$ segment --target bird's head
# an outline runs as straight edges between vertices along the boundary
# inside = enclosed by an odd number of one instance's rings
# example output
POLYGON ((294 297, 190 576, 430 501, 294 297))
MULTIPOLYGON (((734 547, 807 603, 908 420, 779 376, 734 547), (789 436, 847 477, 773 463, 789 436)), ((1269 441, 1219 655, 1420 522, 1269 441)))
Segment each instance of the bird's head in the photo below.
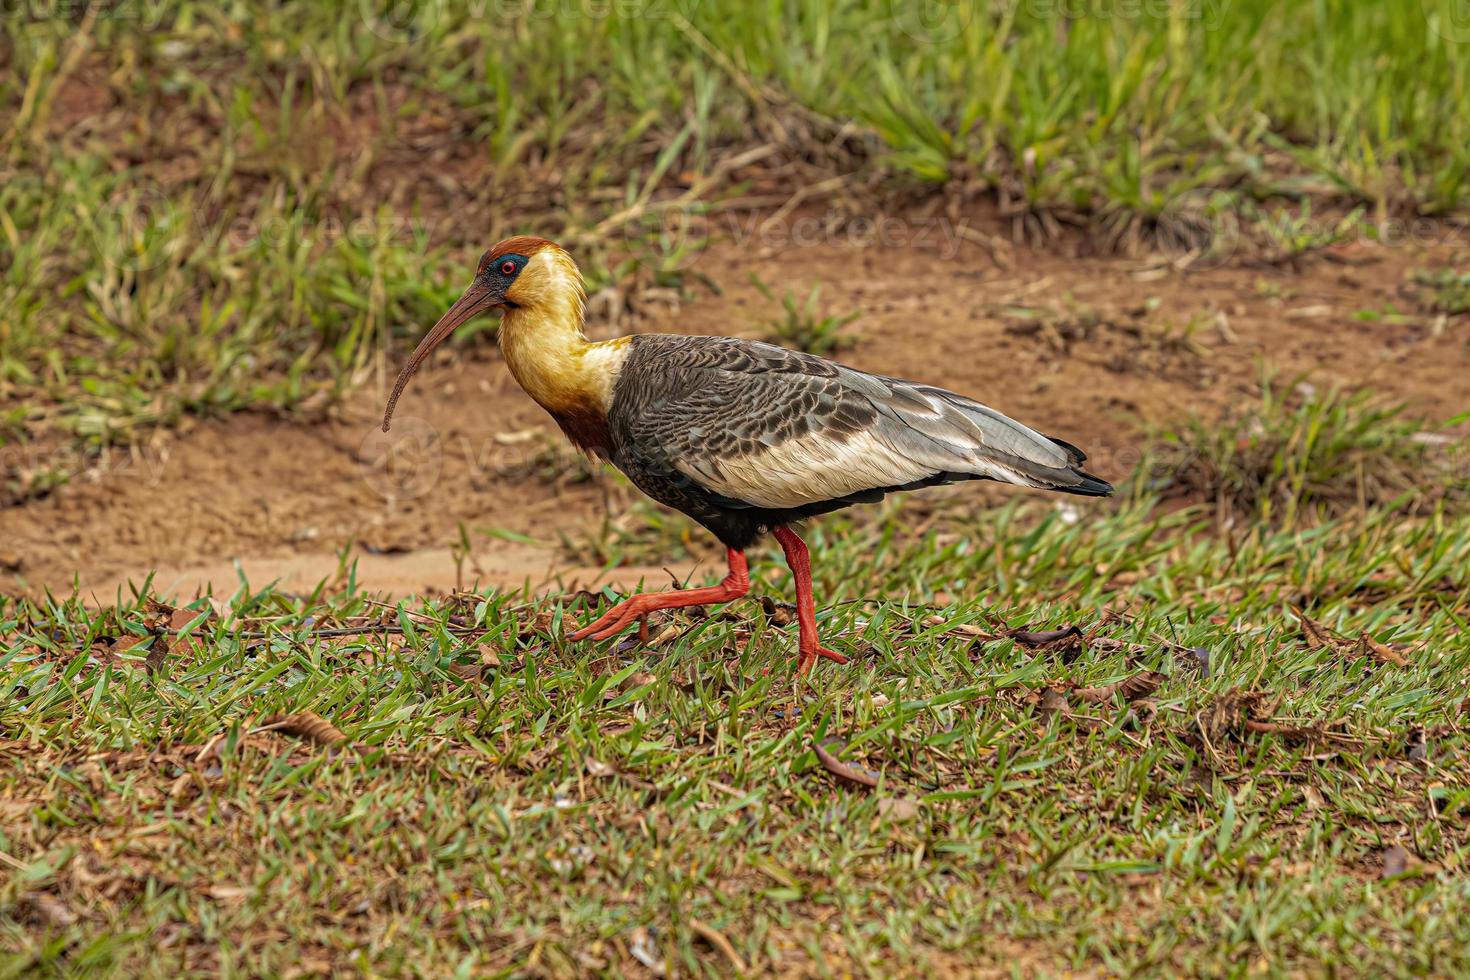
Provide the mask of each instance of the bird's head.
POLYGON ((430 353, 460 326, 477 316, 492 309, 539 311, 545 308, 567 306, 580 316, 581 278, 575 264, 567 253, 556 244, 533 236, 518 236, 501 241, 482 255, 474 279, 466 290, 420 342, 398 376, 385 411, 382 427, 387 432, 398 399, 413 374, 430 353))

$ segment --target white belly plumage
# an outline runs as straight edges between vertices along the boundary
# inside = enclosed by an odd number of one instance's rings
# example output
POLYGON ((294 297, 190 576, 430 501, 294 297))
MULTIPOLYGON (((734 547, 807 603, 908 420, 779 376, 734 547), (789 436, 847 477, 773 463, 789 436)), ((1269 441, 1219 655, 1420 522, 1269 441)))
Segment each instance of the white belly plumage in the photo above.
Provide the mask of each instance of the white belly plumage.
POLYGON ((961 472, 1013 482, 1024 482, 1019 474, 975 453, 930 442, 923 454, 902 451, 877 431, 866 431, 838 439, 822 433, 810 433, 753 454, 694 462, 682 460, 675 465, 687 476, 716 493, 760 507, 786 509, 841 498, 859 492, 914 483, 944 472, 961 472))

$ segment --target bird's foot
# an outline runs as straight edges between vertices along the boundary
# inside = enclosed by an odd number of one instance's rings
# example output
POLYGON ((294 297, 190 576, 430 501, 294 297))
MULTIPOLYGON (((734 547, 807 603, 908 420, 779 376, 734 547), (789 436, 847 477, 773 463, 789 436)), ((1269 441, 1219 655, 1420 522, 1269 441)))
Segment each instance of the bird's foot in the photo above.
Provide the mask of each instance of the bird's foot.
POLYGON ((848 658, 841 654, 829 649, 820 646, 802 651, 799 657, 797 669, 797 677, 806 677, 818 658, 828 659, 840 665, 848 664, 848 658))
MULTIPOLYGON (((818 646, 814 646, 800 650, 797 666, 796 674, 799 678, 807 676, 817 659, 828 659, 840 665, 845 665, 850 661, 847 657, 835 651, 818 646)), ((761 673, 770 674, 770 668, 765 668, 761 673)))
POLYGON ((665 606, 658 605, 654 601, 665 597, 656 594, 636 596, 618 603, 600 617, 568 635, 568 640, 577 641, 586 639, 599 640, 608 639, 620 632, 636 619, 640 621, 640 640, 647 642, 647 618, 650 613, 665 606))
POLYGON ((746 561, 742 552, 728 548, 729 573, 719 585, 715 586, 636 595, 616 604, 599 618, 568 635, 568 640, 579 641, 584 639, 601 640, 614 636, 635 620, 640 620, 640 640, 647 642, 647 618, 650 613, 662 610, 733 601, 745 595, 750 586, 746 561))
POLYGON ((568 640, 577 641, 586 639, 601 640, 614 636, 635 620, 640 620, 640 640, 647 642, 647 618, 650 613, 662 610, 733 601, 745 595, 750 585, 746 561, 742 551, 727 549, 729 573, 721 583, 715 586, 636 595, 616 604, 599 618, 568 635, 568 640))

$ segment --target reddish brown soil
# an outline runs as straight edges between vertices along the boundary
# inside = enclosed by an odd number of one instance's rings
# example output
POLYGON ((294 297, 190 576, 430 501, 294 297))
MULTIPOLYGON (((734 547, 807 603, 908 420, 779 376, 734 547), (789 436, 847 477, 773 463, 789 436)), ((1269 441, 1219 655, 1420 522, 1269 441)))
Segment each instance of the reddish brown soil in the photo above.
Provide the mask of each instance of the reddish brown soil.
MULTIPOLYGON (((863 314, 849 329, 860 341, 839 356, 854 366, 950 386, 1088 450, 1099 475, 1121 478, 1136 461, 1144 423, 1166 423, 1192 411, 1211 418, 1256 395, 1263 366, 1326 385, 1365 386, 1406 402, 1412 412, 1437 420, 1463 410, 1470 367, 1470 325, 1464 317, 1436 323, 1403 294, 1409 271, 1464 260, 1454 241, 1425 246, 1354 245, 1289 268, 1241 265, 1181 272, 1164 260, 1070 257, 1064 251, 1005 250, 1005 268, 968 240, 947 246, 942 237, 931 247, 864 247, 855 244, 715 246, 696 265, 724 288, 676 307, 655 305, 620 330, 757 335, 777 310, 749 282, 754 273, 779 295, 821 282, 824 312, 863 314), (1046 308, 1059 315, 1043 323, 1006 307, 1046 308), (1359 317, 1392 309, 1414 315, 1398 321, 1359 317), (1191 320, 1197 324, 1192 349, 1177 339, 1191 320)), ((44 500, 0 511, 0 589, 68 589, 74 577, 105 601, 120 584, 156 568, 168 590, 189 595, 204 582, 231 591, 238 560, 258 587, 277 575, 299 588, 333 572, 339 551, 364 559, 359 578, 372 588, 399 592, 456 582, 450 549, 463 522, 475 544, 464 578, 535 586, 553 580, 559 549, 507 543, 474 533, 485 527, 510 528, 551 544, 603 517, 610 481, 574 481, 576 465, 557 450, 554 426, 515 386, 493 348, 443 356, 421 373, 403 399, 391 440, 375 435, 391 365, 330 418, 308 422, 246 414, 163 433, 128 456, 115 455, 44 500), (397 469, 382 468, 386 448, 397 469)), ((597 570, 581 568, 570 577, 590 583, 597 570)), ((615 486, 608 499, 621 508, 627 492, 615 486)))

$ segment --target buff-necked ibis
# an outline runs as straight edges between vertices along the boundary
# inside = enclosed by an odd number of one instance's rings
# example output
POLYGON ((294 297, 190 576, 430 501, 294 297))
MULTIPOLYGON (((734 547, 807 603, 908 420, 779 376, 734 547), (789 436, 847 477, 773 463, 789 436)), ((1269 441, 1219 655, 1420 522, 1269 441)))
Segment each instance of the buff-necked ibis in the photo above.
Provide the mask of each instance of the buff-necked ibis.
POLYGON ((581 450, 609 460, 648 496, 688 515, 712 532, 727 548, 729 574, 716 586, 633 596, 570 635, 572 639, 607 639, 656 610, 731 601, 745 595, 751 585, 744 551, 768 531, 781 544, 794 578, 799 628, 798 674, 805 674, 819 656, 844 664, 847 658, 822 646, 818 638, 808 550, 791 526, 800 521, 856 503, 877 501, 890 492, 981 478, 1092 497, 1110 494, 1112 486, 1081 469, 1085 454, 1068 443, 1045 436, 971 399, 940 388, 859 371, 822 358, 755 341, 717 337, 647 334, 591 343, 584 334, 584 289, 579 269, 566 251, 546 239, 526 236, 509 238, 483 254, 472 283, 419 344, 396 380, 382 424, 387 431, 397 399, 426 356, 458 327, 488 309, 503 309, 498 341, 514 378, 581 450))

